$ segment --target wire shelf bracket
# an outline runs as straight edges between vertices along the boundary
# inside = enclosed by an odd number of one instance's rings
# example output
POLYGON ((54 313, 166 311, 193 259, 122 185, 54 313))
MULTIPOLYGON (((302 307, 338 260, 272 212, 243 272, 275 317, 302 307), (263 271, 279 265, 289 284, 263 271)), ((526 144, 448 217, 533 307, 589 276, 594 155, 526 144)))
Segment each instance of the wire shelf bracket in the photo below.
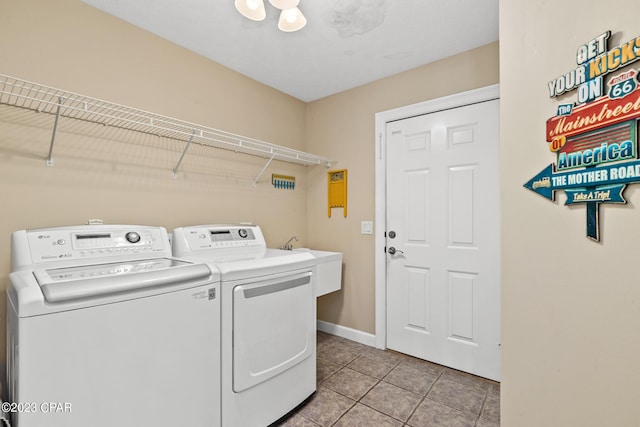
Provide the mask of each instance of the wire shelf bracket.
POLYGON ((60 118, 68 118, 120 128, 126 130, 182 141, 187 143, 173 171, 174 178, 189 148, 194 143, 201 145, 266 158, 268 162, 253 182, 254 186, 273 160, 277 160, 307 166, 320 165, 329 168, 336 164, 334 160, 290 148, 165 116, 82 95, 0 74, 0 103, 12 106, 55 115, 55 119, 47 162, 49 166, 54 166, 53 151, 60 118))
POLYGON ((173 177, 176 178, 177 176, 177 171, 181 163, 182 162, 187 151, 193 141, 193 138, 196 134, 197 130, 193 128, 193 132, 191 136, 188 141, 188 142, 183 151, 175 167, 173 170, 173 177))
POLYGON ((55 140, 58 125, 59 121, 61 106, 64 101, 64 97, 59 97, 58 105, 56 111, 55 119, 53 128, 52 135, 49 152, 46 162, 47 166, 54 166, 54 162, 52 157, 55 140))
POLYGON ((259 179, 263 174, 271 163, 274 158, 277 155, 274 152, 265 165, 260 171, 257 175, 255 179, 254 179, 252 184, 255 188, 259 179))

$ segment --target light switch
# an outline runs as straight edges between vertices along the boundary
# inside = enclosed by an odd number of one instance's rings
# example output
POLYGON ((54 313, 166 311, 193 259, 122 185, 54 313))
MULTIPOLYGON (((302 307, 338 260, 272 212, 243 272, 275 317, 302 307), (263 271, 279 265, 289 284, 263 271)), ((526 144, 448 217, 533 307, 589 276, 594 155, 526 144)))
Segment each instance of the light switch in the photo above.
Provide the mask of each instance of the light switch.
POLYGON ((373 234, 373 222, 371 221, 361 221, 361 234, 369 234, 367 235, 373 234))

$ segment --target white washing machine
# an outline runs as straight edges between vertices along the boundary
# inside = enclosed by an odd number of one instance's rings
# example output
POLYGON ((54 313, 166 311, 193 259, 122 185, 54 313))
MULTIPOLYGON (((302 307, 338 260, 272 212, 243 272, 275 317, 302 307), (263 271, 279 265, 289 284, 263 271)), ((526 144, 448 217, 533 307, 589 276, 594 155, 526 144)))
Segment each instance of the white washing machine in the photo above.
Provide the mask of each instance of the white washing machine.
POLYGON ((159 227, 112 225, 92 225, 16 231, 12 235, 12 270, 8 292, 8 373, 9 397, 14 427, 139 427, 143 426, 172 427, 179 425, 203 427, 220 426, 220 325, 219 273, 208 264, 172 258, 166 229, 159 227))
POLYGON ((227 427, 254 427, 267 426, 289 412, 316 390, 316 298, 314 294, 315 276, 314 271, 315 259, 310 253, 268 249, 259 226, 235 225, 204 225, 180 228, 173 231, 173 252, 175 256, 209 262, 221 272, 222 328, 222 426, 227 427))

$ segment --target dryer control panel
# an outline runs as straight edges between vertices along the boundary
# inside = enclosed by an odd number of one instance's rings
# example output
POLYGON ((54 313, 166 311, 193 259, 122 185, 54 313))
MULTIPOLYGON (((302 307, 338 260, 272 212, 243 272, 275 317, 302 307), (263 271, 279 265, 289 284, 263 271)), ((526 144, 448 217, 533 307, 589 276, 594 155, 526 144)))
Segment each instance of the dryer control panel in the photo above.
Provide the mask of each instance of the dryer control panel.
POLYGON ((185 227, 179 228, 173 231, 173 240, 174 250, 178 247, 178 254, 183 250, 191 251, 198 250, 224 249, 241 247, 266 248, 266 243, 259 227, 254 225, 213 225, 209 226, 201 226, 185 227))

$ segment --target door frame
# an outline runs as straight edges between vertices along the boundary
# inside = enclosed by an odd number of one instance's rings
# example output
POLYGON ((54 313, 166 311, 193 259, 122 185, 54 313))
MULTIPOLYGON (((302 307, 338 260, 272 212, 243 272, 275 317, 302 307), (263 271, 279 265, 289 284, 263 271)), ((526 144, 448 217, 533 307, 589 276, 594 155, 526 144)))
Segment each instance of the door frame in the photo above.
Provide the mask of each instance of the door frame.
POLYGON ((499 84, 496 84, 480 88, 377 113, 375 115, 375 224, 377 224, 375 238, 375 339, 376 347, 380 349, 386 349, 387 336, 386 313, 386 306, 387 302, 386 293, 387 286, 386 279, 386 269, 387 259, 385 251, 386 241, 385 235, 386 229, 386 136, 385 128, 387 123, 415 116, 427 114, 491 100, 499 99, 499 84))

